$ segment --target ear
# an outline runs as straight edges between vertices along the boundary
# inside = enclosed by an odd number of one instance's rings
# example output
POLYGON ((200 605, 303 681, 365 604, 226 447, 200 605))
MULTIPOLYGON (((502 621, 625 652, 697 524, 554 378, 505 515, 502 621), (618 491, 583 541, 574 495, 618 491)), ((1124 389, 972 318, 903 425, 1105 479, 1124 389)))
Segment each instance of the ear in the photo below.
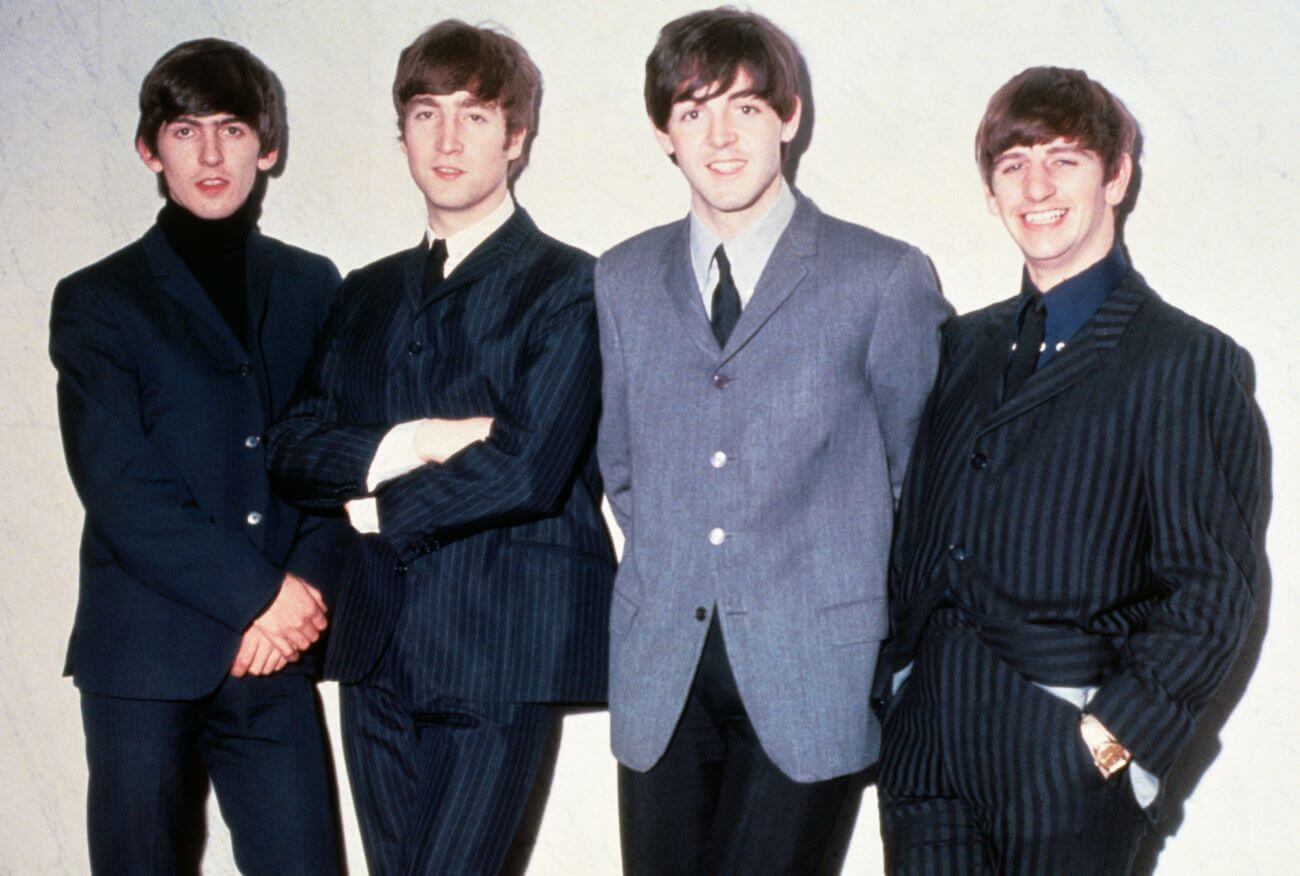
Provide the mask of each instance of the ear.
POLYGON ((798 132, 801 119, 802 107, 802 102, 796 95, 794 109, 789 119, 783 122, 781 132, 781 143, 787 143, 791 142, 798 132))
POLYGON ((513 134, 507 137, 506 146, 507 160, 512 161, 516 160, 521 157, 525 141, 529 133, 528 129, 520 129, 513 134))
POLYGON ((142 161, 153 173, 158 174, 163 171, 163 165, 160 159, 153 153, 150 150, 143 138, 138 137, 135 144, 137 153, 142 161))
POLYGON ((1113 207, 1117 207, 1124 199, 1132 177, 1133 167, 1131 154, 1125 152, 1121 157, 1119 165, 1113 178, 1105 183, 1105 197, 1106 203, 1113 207))
POLYGON ((279 154, 278 149, 274 149, 259 157, 257 164, 259 171, 266 172, 272 169, 278 161, 279 154))
POLYGON ((661 130, 652 122, 652 127, 656 139, 666 155, 673 157, 676 153, 670 136, 666 130, 661 130))
POLYGON ((983 187, 988 211, 991 215, 1000 216, 1000 212, 996 196, 990 185, 986 183, 983 187))

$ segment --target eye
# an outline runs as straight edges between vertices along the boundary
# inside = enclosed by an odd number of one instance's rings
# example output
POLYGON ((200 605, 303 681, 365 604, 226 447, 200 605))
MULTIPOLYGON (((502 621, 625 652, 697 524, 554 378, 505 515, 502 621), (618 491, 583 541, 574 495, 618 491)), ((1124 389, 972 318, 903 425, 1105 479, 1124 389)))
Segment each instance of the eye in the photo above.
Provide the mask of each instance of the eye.
POLYGON ((193 135, 193 129, 188 126, 181 125, 183 126, 177 126, 173 128, 173 135, 179 138, 187 138, 193 135))
POLYGON ((425 109, 416 110, 412 115, 412 120, 423 121, 430 119, 433 115, 431 110, 425 109))
POLYGON ((761 112, 761 108, 753 104, 742 104, 739 108, 739 112, 744 115, 756 115, 761 112))
POLYGON ((482 123, 487 121, 487 117, 480 113, 471 113, 467 116, 470 120, 476 123, 482 123))
POLYGON ((1023 164, 1019 162, 1008 162, 1003 164, 998 168, 998 172, 1003 175, 1009 175, 1019 171, 1023 166, 1023 164))
POLYGON ((1079 163, 1077 160, 1069 158, 1059 158, 1054 162, 1056 166, 1071 167, 1075 166, 1079 163))
POLYGON ((226 127, 225 131, 228 136, 235 137, 241 137, 245 132, 242 126, 236 125, 230 125, 226 127))
POLYGON ((699 118, 701 112, 697 109, 688 109, 683 112, 680 117, 682 121, 693 121, 699 118))

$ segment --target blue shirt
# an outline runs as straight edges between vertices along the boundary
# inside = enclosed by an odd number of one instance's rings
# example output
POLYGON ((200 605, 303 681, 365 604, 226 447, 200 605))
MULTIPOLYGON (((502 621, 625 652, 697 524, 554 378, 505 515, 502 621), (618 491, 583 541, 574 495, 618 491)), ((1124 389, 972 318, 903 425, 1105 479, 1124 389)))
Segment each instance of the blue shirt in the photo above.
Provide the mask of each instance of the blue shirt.
MULTIPOLYGON (((1129 271, 1129 265, 1117 243, 1105 257, 1078 274, 1060 283, 1044 294, 1046 312, 1043 345, 1036 367, 1041 369, 1054 354, 1066 348, 1070 340, 1096 312, 1108 296, 1129 271)), ((1034 294, 1039 292, 1032 282, 1026 269, 1022 272, 1021 294, 1022 301, 1019 311, 1018 326, 1023 323, 1025 311, 1034 294)))

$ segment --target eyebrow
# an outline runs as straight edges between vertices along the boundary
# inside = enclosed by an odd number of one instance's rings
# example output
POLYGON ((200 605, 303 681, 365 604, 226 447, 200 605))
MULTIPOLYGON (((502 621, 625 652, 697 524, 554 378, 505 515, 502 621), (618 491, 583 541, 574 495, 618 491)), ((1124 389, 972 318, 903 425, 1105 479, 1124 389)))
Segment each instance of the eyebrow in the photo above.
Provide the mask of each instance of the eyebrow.
MULTIPOLYGON (((408 105, 418 105, 438 108, 440 104, 437 98, 443 95, 421 94, 413 97, 408 101, 408 105)), ((457 108, 491 107, 497 105, 498 101, 488 101, 474 96, 470 96, 456 104, 457 108)))
MULTIPOLYGON (((197 117, 189 115, 182 115, 166 123, 168 126, 182 124, 197 127, 202 127, 204 123, 200 121, 197 117)), ((227 115, 216 119, 211 124, 220 127, 234 123, 249 124, 242 119, 233 115, 227 115)))

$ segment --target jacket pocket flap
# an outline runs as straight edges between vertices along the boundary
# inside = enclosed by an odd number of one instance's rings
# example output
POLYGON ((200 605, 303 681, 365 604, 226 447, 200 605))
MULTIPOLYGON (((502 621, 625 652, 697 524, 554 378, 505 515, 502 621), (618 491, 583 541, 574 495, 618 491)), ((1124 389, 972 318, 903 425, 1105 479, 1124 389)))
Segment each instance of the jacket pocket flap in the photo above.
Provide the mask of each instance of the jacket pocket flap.
POLYGON ((888 631, 887 600, 883 597, 861 600, 824 607, 818 610, 820 625, 833 645, 844 645, 880 640, 885 637, 888 631))

